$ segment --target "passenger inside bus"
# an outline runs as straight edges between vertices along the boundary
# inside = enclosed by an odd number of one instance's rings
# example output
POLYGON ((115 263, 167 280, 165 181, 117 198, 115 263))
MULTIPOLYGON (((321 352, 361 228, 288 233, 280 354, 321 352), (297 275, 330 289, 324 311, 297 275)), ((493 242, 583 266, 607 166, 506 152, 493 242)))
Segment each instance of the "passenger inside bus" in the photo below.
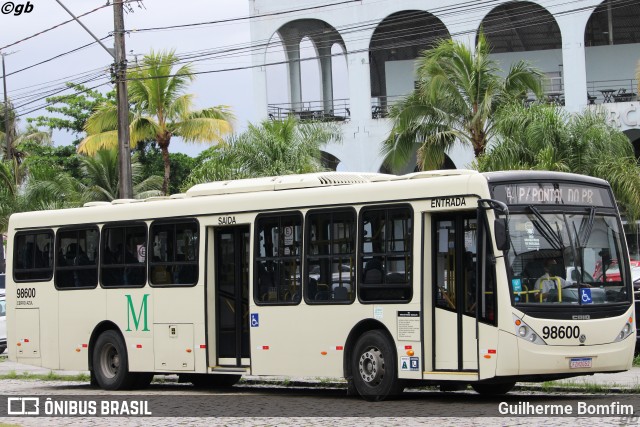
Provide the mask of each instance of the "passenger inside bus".
POLYGON ((538 278, 533 288, 540 291, 540 296, 538 300, 539 302, 549 301, 550 291, 555 290, 556 296, 561 289, 567 287, 567 282, 555 270, 558 264, 555 258, 546 258, 543 262, 544 273, 538 278))

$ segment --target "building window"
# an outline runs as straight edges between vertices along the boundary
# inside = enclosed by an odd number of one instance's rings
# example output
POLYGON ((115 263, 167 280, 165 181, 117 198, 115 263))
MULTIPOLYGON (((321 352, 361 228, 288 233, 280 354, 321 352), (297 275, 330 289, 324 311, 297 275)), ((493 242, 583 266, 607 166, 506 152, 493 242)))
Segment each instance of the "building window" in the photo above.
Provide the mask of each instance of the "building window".
POLYGON ((361 240, 359 257, 361 270, 359 281, 359 297, 364 302, 408 302, 412 297, 411 269, 412 263, 412 209, 408 206, 378 208, 364 208, 360 214, 361 240))
POLYGON ((150 283, 157 286, 178 285, 193 285, 197 283, 198 279, 198 223, 194 221, 170 222, 154 222, 151 227, 150 235, 149 260, 150 283))
POLYGON ((105 225, 102 229, 102 245, 101 284, 105 287, 143 287, 146 282, 146 263, 147 229, 145 224, 136 224, 134 225, 105 225))
POLYGON ((52 252, 54 234, 52 230, 40 230, 35 232, 19 233, 15 235, 13 273, 15 281, 50 281, 53 275, 53 250, 52 252))
POLYGON ((99 231, 97 227, 81 228, 75 229, 59 230, 56 237, 56 259, 55 284, 58 289, 92 288, 97 286, 97 262, 99 242, 99 231))
POLYGON ((256 253, 255 257, 256 279, 254 290, 254 298, 257 303, 274 304, 295 304, 301 301, 301 289, 300 285, 301 271, 302 225, 302 217, 300 213, 286 213, 275 216, 259 216, 256 223, 256 253))
POLYGON ((308 303, 330 303, 353 302, 355 294, 355 281, 356 215, 354 210, 337 210, 335 211, 316 211, 308 214, 306 220, 306 232, 308 247, 306 254, 306 287, 305 296, 308 303))

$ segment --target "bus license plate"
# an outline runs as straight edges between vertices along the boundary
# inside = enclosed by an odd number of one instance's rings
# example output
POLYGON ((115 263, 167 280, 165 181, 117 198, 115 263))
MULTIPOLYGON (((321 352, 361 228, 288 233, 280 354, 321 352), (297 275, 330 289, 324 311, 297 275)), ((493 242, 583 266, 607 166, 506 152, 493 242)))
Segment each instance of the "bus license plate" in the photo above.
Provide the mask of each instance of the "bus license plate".
POLYGON ((592 358, 571 358, 570 361, 570 369, 587 368, 591 368, 592 366, 592 358))

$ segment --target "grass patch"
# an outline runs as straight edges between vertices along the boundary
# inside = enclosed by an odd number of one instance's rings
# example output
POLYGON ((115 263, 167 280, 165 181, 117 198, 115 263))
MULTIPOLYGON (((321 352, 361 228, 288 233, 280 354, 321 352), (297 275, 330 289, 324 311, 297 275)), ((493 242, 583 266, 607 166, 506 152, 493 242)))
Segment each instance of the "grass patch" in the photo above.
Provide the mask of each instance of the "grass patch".
POLYGON ((640 367, 640 354, 633 359, 633 366, 636 367, 640 367))
POLYGON ((0 380, 14 379, 27 380, 57 381, 77 381, 81 382, 90 381, 90 377, 88 374, 64 375, 58 374, 52 371, 46 374, 38 374, 26 372, 19 373, 15 371, 11 371, 5 374, 0 374, 0 380))

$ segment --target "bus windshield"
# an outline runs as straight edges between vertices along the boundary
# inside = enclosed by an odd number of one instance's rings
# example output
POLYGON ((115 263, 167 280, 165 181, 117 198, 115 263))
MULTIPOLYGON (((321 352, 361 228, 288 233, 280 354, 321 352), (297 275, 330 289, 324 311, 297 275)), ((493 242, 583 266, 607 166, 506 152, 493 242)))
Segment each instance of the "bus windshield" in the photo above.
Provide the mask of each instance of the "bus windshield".
POLYGON ((528 213, 511 214, 509 222, 509 228, 511 243, 508 255, 508 261, 510 269, 512 300, 514 305, 527 304, 568 305, 606 304, 630 301, 629 281, 626 277, 627 271, 618 263, 624 257, 622 234, 615 216, 596 214, 594 208, 585 213, 550 213, 540 212, 535 206, 528 206, 528 213))

